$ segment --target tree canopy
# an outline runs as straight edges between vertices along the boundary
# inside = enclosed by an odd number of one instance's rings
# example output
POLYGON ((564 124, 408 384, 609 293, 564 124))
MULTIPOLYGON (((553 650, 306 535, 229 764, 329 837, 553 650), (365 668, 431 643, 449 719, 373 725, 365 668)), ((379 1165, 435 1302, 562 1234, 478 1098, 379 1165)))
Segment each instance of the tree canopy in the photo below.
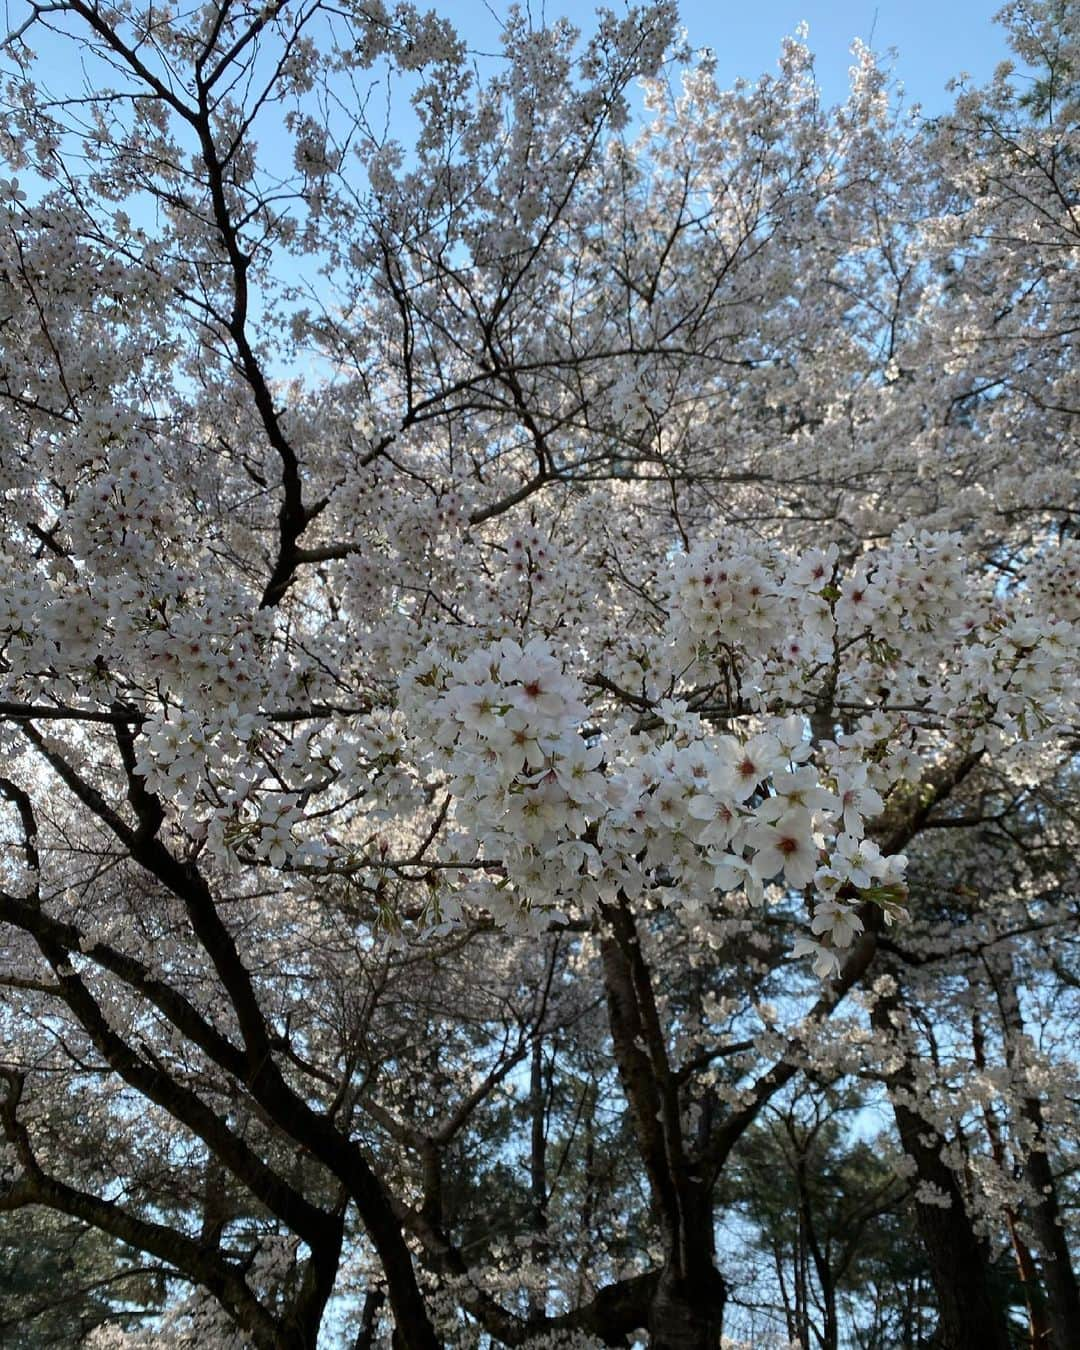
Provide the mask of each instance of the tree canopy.
POLYGON ((471 53, 446 16, 380 0, 220 0, 183 10, 125 0, 29 0, 3 42, 0 219, 0 1239, 37 1252, 0 1298, 0 1332, 110 1347, 630 1347, 712 1350, 726 1331, 758 1347, 1075 1348, 1080 979, 1077 878, 1080 402, 1080 7, 1072 0, 1021 0, 1001 12, 1016 59, 931 121, 904 105, 872 52, 856 43, 848 100, 825 106, 803 41, 785 41, 777 73, 725 89, 667 0, 571 22, 507 9, 498 57, 471 53), (392 138, 387 100, 407 99, 411 143, 392 138))

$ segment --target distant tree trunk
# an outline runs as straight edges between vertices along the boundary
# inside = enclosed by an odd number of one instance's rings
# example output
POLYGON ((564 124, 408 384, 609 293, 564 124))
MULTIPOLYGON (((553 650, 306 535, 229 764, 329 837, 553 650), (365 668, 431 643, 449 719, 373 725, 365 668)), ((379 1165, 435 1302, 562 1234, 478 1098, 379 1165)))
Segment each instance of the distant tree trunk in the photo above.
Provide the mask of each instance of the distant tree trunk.
MULTIPOLYGON (((806 1157, 798 1156, 795 1175, 797 1190, 799 1226, 804 1254, 812 1260, 821 1295, 822 1329, 817 1339, 821 1350, 838 1350, 839 1336, 836 1300, 836 1283, 827 1253, 822 1248, 815 1229, 809 1191, 806 1157)), ((809 1299, 807 1299, 804 1332, 806 1347, 810 1350, 809 1299)), ((809 1293, 809 1279, 805 1284, 809 1293)))
POLYGON ((378 1327, 379 1313, 386 1299, 385 1292, 376 1289, 367 1291, 363 1305, 360 1327, 352 1350, 375 1350, 375 1338, 378 1327))
POLYGON ((794 1311, 787 1289, 787 1285, 784 1275, 784 1266, 780 1244, 775 1239, 772 1245, 776 1275, 780 1292, 785 1315, 786 1331, 789 1341, 794 1341, 798 1338, 794 1311))
MULTIPOLYGON (((548 1096, 543 1063, 543 1038, 537 1034, 532 1046, 529 1107, 531 1120, 530 1161, 530 1193, 533 1233, 531 1244, 531 1255, 534 1265, 542 1269, 546 1267, 548 1256, 547 1230, 548 1226, 547 1155, 546 1121, 548 1096)), ((530 1317, 544 1317, 547 1307, 545 1290, 530 1290, 528 1308, 530 1317)))

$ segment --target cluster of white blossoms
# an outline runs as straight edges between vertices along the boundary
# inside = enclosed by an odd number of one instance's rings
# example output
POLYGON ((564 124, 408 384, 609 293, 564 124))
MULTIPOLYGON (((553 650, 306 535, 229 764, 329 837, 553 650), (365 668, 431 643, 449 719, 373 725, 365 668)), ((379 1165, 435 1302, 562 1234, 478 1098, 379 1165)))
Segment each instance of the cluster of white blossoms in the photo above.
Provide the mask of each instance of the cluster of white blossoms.
POLYGON ((880 740, 893 740, 904 725, 925 729, 947 725, 1001 755, 1044 729, 1052 735, 1076 718, 1075 670, 1078 647, 1077 625, 1068 616, 1076 600, 1069 591, 1070 559, 1059 552, 1034 563, 1024 585, 998 595, 994 576, 969 570, 957 535, 925 533, 841 560, 836 545, 798 555, 758 541, 702 545, 674 561, 669 586, 671 666, 698 679, 727 680, 750 707, 765 710, 782 703, 810 710, 824 702, 835 710, 881 714, 880 740), (1049 618, 1037 602, 1048 591, 1057 596, 1049 618))
POLYGON ((163 532, 173 526, 170 495, 152 439, 123 411, 115 408, 109 416, 100 416, 82 431, 84 453, 100 466, 98 471, 89 475, 71 505, 68 522, 74 549, 101 573, 125 573, 155 562, 159 553, 159 540, 163 532))
POLYGON ((581 650, 547 637, 495 641, 465 653, 433 644, 406 673, 399 686, 416 769, 452 799, 443 861, 463 863, 456 900, 480 902, 500 917, 569 914, 650 889, 666 903, 699 908, 713 897, 734 892, 751 904, 798 891, 806 896, 811 934, 796 946, 822 976, 833 975, 863 927, 859 905, 876 902, 889 922, 903 914, 905 858, 883 855, 872 833, 892 794, 910 795, 927 765, 937 762, 943 729, 966 738, 973 752, 989 744, 1004 752, 1075 715, 1076 630, 1060 620, 1037 633, 1019 601, 1004 604, 981 577, 968 577, 953 535, 926 535, 842 561, 835 545, 793 556, 769 545, 702 545, 671 563, 668 629, 651 653, 655 672, 669 672, 669 698, 635 698, 636 722, 607 682, 590 679, 581 650))
POLYGON ((902 894, 903 856, 884 858, 862 832, 864 818, 882 810, 882 797, 866 781, 866 765, 850 764, 840 748, 835 773, 814 768, 802 716, 758 718, 761 729, 746 737, 713 733, 683 704, 667 701, 648 731, 618 724, 603 732, 594 728, 582 683, 569 673, 549 640, 537 637, 523 645, 505 639, 457 661, 433 650, 404 679, 402 697, 414 737, 425 742, 428 770, 444 780, 452 796, 458 861, 486 865, 486 881, 470 880, 467 894, 506 919, 515 908, 553 918, 655 888, 667 903, 700 908, 712 894, 741 890, 754 903, 762 903, 771 884, 786 891, 816 890, 812 945, 822 974, 832 972, 862 926, 854 907, 867 897, 893 908, 902 894))

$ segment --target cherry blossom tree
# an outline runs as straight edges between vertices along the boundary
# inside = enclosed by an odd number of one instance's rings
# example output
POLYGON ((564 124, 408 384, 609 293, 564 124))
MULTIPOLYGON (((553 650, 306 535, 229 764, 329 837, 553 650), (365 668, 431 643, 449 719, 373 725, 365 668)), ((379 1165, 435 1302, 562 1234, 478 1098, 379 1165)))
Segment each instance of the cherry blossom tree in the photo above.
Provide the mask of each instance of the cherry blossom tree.
MULTIPOLYGON (((975 1182, 933 1132, 971 1110, 969 1083, 921 1076, 918 1016, 953 1017, 946 993, 914 978, 936 922, 949 974, 979 968, 994 1037, 965 1022, 974 1072, 991 1044, 1011 1078, 1009 1140, 1031 1191, 1002 1198, 997 1221, 1030 1209, 1061 1338, 1074 1313, 1046 1185, 1044 1064, 1030 1049, 1031 994, 1007 935, 1027 885, 988 886, 977 917, 935 907, 949 866, 932 841, 990 815, 1028 830, 1032 785, 1067 775, 1077 747, 1078 569, 1075 518, 1076 7, 1031 2, 1007 14, 1020 57, 1050 72, 1027 103, 1007 69, 931 127, 896 104, 871 53, 857 46, 848 101, 823 108, 806 46, 787 41, 777 75, 724 92, 667 3, 598 14, 590 33, 508 12, 501 59, 483 75, 448 20, 401 3, 215 3, 187 12, 99 0, 31 0, 5 41, 2 252, 0 707, 2 738, 3 1210, 52 1209, 144 1254, 175 1291, 156 1337, 258 1347, 308 1347, 338 1331, 369 1347, 392 1321, 397 1345, 627 1345, 642 1332, 658 1350, 717 1346, 729 1293, 716 1240, 717 1180, 769 1103, 798 1079, 871 1078, 891 1092, 949 1346, 1005 1344, 1001 1310, 959 1318, 960 1278, 983 1269, 975 1182), (417 135, 408 151, 382 131, 382 79, 408 97, 417 135), (528 1184, 506 1173, 520 1144, 528 1184)), ((1074 895, 1061 857, 1043 879, 1057 906, 1046 950, 1064 950, 1074 895)), ((984 1119, 986 1177, 1005 1136, 984 1119)), ((1050 827, 1067 834, 1068 792, 1050 827)))

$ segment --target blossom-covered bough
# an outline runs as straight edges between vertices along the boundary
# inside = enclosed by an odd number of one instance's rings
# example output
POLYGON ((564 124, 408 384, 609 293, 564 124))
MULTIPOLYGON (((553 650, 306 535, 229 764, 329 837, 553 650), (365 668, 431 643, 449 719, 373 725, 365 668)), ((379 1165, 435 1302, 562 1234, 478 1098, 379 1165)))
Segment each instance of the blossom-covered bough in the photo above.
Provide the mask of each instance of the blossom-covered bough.
MULTIPOLYGON (((2 899, 4 1209, 49 1205, 149 1254, 181 1287, 153 1335, 264 1347, 311 1346, 360 1288, 354 1343, 371 1346, 386 1312, 400 1344, 626 1345, 638 1330, 669 1350, 717 1345, 727 1289, 716 1263, 713 1187, 763 1106, 803 1072, 849 1071, 825 1024, 853 989, 870 1001, 878 1079, 899 1094, 898 1127, 923 1176, 928 1247, 951 1160, 928 1142, 914 1037, 897 1061, 905 933, 920 933, 933 881, 909 892, 908 861, 937 826, 963 824, 965 801, 1011 794, 1003 821, 1076 754, 1079 553, 1075 541, 1075 157, 1070 122, 1023 111, 1006 73, 932 129, 895 111, 871 54, 858 48, 848 103, 823 110, 805 47, 786 43, 779 76, 721 92, 709 55, 691 55, 667 3, 598 17, 592 36, 507 15, 501 60, 484 80, 447 20, 381 4, 213 4, 191 11, 63 0, 29 5, 5 44, 0 290, 2 899), (561 1038, 588 1068, 575 1122, 593 1121, 600 1089, 625 1104, 647 1216, 638 1248, 589 1246, 598 1224, 626 1225, 628 1200, 587 1177, 579 1219, 552 1214, 562 1166, 546 1163, 544 1053, 561 1038), (469 1248, 450 1183, 478 1138, 507 1149, 491 1130, 530 1063, 530 1205, 506 1255, 488 1235, 469 1248), (409 91, 418 132, 408 154, 383 134, 371 89, 385 71, 409 91), (629 98, 640 81, 646 110, 632 127, 629 98)), ((946 1345, 1003 1344, 999 1310, 954 1311, 945 1260, 935 1269, 946 1345)), ((1073 7, 1031 6, 1023 21, 1058 26, 1061 69, 1077 61, 1073 7)), ((986 938, 1017 1065, 1022 1021, 996 935, 986 938)), ((1061 1292, 1056 1336, 1078 1312, 1061 1292)), ((940 935, 954 960, 967 930, 940 935)))

